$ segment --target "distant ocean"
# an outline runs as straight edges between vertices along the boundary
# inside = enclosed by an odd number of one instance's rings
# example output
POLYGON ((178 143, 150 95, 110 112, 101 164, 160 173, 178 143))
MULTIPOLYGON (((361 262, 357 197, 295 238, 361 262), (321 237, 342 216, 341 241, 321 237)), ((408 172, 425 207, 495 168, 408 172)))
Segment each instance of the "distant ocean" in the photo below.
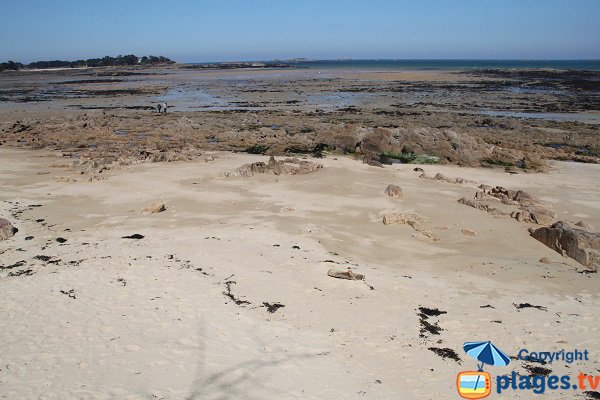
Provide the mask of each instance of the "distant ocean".
POLYGON ((312 60, 308 61, 294 61, 292 63, 301 67, 305 67, 317 69, 338 69, 361 70, 454 70, 500 68, 560 69, 591 70, 600 70, 600 60, 312 60))

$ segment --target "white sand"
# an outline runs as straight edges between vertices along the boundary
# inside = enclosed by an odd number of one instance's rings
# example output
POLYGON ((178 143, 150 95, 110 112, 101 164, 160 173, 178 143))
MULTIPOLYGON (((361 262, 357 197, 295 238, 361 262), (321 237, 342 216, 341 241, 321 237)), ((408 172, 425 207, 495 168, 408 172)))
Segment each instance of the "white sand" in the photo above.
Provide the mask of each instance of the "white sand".
MULTIPOLYGON (((242 164, 262 160, 261 156, 221 154, 211 163, 143 164, 112 172, 106 180, 89 183, 75 173, 48 167, 57 160, 53 154, 4 148, 0 150, 0 215, 11 219, 20 230, 14 238, 0 243, 0 266, 24 260, 34 274, 7 278, 8 269, 0 272, 0 397, 10 399, 440 399, 456 399, 455 378, 458 371, 475 369, 476 363, 461 350, 464 341, 491 340, 511 356, 522 348, 544 351, 579 348, 591 350, 590 361, 566 367, 564 362, 547 365, 555 374, 597 371, 600 367, 598 274, 584 275, 575 271, 584 267, 550 250, 529 236, 526 224, 493 216, 455 202, 459 197, 474 195, 476 186, 424 180, 407 165, 379 169, 342 157, 324 159, 325 169, 307 176, 258 176, 251 178, 225 178, 219 175, 242 164), (426 226, 441 240, 434 243, 420 237, 406 225, 383 226, 381 216, 390 211, 415 212, 427 218, 426 226), (440 323, 441 334, 419 337, 419 305, 448 311, 427 321, 440 323), (366 282, 338 280, 327 276, 329 268, 347 268, 366 275, 366 282), (462 358, 462 365, 432 353, 428 347, 452 348, 462 358), (138 210, 156 201, 165 201, 167 212, 142 216, 138 210), (382 192, 389 183, 401 185, 405 199, 387 198, 382 192), (233 295, 251 304, 237 306, 223 294, 229 278, 233 295), (528 303, 547 307, 547 311, 514 308, 513 303, 528 303), (262 302, 285 304, 271 315, 262 302), (14 218, 10 211, 41 203, 14 218), (146 236, 141 241, 120 238, 135 232, 146 236), (54 264, 32 259, 37 255, 53 256, 54 264), (557 262, 549 265, 537 262, 544 256, 557 262), (478 232, 475 237, 461 234, 464 228, 478 232), (60 182, 57 177, 72 177, 78 182, 60 182), (62 246, 54 240, 59 236, 68 239, 62 246)), ((555 162, 551 173, 509 175, 497 170, 460 168, 451 166, 424 166, 425 172, 526 190, 545 201, 562 219, 574 222, 581 219, 600 227, 600 166, 555 162)), ((492 373, 526 372, 519 360, 504 368, 489 367, 492 373)), ((510 391, 505 398, 531 399, 529 391, 510 391)), ((565 398, 565 393, 548 392, 544 398, 565 398)))

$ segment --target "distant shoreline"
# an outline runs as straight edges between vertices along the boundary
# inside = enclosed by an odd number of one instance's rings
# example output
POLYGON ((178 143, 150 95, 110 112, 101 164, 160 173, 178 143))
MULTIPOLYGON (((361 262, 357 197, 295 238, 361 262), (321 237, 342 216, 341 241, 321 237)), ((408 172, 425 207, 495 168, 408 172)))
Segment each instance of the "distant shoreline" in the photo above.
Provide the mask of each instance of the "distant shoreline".
POLYGON ((259 68, 263 69, 272 68, 291 69, 295 68, 308 69, 330 69, 363 70, 397 71, 406 70, 419 70, 448 71, 490 69, 538 69, 561 70, 600 70, 600 60, 423 60, 419 59, 387 60, 310 60, 293 59, 289 60, 253 61, 192 63, 178 63, 182 68, 197 69, 232 69, 259 68))
POLYGON ((60 61, 38 62, 26 65, 14 63, 20 65, 17 69, 9 68, 0 69, 0 72, 10 71, 35 72, 113 68, 149 68, 171 66, 179 69, 192 70, 220 71, 227 70, 282 70, 305 69, 329 71, 338 70, 344 70, 350 72, 377 72, 412 71, 447 71, 451 72, 489 70, 532 70, 563 71, 567 70, 586 71, 600 71, 600 60, 421 60, 417 59, 393 60, 314 60, 293 59, 289 60, 191 63, 167 62, 139 63, 120 65, 81 65, 74 62, 72 66, 64 65, 51 65, 60 61), (48 67, 29 67, 41 63, 48 63, 48 67))

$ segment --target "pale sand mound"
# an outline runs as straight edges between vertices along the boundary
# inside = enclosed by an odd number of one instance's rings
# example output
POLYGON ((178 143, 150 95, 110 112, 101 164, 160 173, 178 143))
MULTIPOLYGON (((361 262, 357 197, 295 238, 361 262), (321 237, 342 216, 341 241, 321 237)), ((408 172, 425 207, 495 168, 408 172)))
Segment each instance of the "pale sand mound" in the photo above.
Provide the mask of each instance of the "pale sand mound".
MULTIPOLYGON (((455 374, 477 367, 462 351, 464 341, 490 340, 513 357, 522 347, 532 350, 589 349, 592 360, 567 367, 564 362, 545 365, 556 375, 598 370, 599 274, 578 274, 579 263, 561 256, 529 235, 526 225, 509 218, 498 218, 458 203, 455 199, 473 196, 473 187, 418 178, 409 164, 378 169, 346 158, 319 160, 325 168, 308 175, 258 175, 250 179, 228 179, 222 175, 244 164, 268 162, 266 156, 221 154, 211 163, 139 164, 107 172, 107 179, 90 182, 58 182, 55 177, 77 178, 78 172, 47 167, 57 160, 52 154, 0 148, 0 213, 20 228, 18 235, 0 242, 0 383, 0 397, 10 399, 126 398, 131 399, 456 399, 455 374), (381 215, 390 212, 421 215, 440 241, 421 241, 409 225, 382 225, 381 215), (168 211, 154 216, 131 212, 160 199, 168 205, 168 211), (389 182, 400 182, 405 196, 401 201, 381 193, 389 182), (331 278, 327 272, 349 270, 366 278, 366 282, 331 278)), ((599 168, 595 165, 556 163, 550 174, 509 175, 497 170, 423 166, 428 175, 458 176, 481 183, 522 188, 551 206, 558 219, 600 226, 599 168)), ((523 362, 513 360, 509 366, 492 372, 528 374, 523 362)), ((510 391, 510 399, 531 399, 530 392, 510 391)), ((555 399, 573 396, 558 390, 555 399)))

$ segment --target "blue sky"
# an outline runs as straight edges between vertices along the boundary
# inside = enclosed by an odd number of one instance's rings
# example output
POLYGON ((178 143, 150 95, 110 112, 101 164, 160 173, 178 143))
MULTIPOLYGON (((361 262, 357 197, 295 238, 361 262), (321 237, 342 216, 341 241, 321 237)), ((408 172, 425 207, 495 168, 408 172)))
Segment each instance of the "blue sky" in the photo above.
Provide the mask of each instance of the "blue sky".
POLYGON ((183 62, 249 60, 301 57, 324 59, 343 58, 412 58, 435 59, 443 58, 514 59, 600 59, 600 0, 349 0, 100 0, 0 0, 0 61, 11 59, 23 62, 45 59, 73 59, 123 54, 164 55, 183 62))

